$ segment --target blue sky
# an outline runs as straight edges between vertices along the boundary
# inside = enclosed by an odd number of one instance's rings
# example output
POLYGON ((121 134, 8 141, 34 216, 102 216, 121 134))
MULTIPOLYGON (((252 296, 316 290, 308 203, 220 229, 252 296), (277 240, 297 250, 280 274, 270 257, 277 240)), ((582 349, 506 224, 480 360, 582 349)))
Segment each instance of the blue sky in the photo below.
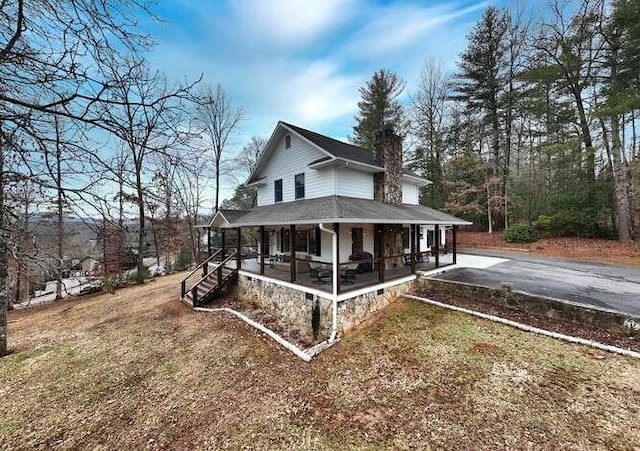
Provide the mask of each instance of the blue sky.
MULTIPOLYGON (((157 44, 150 58, 153 64, 174 78, 194 78, 203 74, 206 83, 221 83, 235 103, 245 110, 246 118, 232 144, 237 149, 252 135, 268 137, 278 120, 285 120, 344 140, 351 133, 357 108, 358 90, 377 69, 386 68, 395 71, 407 81, 406 98, 415 88, 421 68, 428 57, 440 58, 446 67, 453 70, 458 56, 466 46, 466 35, 488 5, 502 2, 473 0, 408 2, 402 1, 325 0, 229 0, 225 1, 181 0, 163 0, 155 11, 167 22, 154 25, 151 31, 157 44)), ((233 186, 225 184, 225 196, 231 192, 233 186)))

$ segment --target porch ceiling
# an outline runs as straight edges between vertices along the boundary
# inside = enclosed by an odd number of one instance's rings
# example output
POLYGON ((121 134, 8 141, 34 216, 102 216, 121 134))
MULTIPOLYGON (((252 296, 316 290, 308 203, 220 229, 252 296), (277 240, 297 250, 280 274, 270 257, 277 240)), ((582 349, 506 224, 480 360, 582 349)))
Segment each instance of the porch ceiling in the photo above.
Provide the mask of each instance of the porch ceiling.
POLYGON ((338 196, 328 196, 318 198, 301 200, 257 207, 247 211, 234 214, 224 214, 226 221, 212 220, 211 226, 232 228, 239 227, 252 227, 266 225, 312 224, 323 223, 366 223, 468 225, 472 223, 424 206, 403 204, 399 205, 394 205, 372 200, 338 196))

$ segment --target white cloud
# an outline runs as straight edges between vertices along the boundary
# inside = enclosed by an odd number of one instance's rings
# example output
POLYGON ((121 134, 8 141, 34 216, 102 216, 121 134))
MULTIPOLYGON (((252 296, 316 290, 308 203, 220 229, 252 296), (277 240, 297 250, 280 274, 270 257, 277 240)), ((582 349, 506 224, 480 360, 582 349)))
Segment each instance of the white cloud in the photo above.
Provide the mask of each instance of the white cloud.
MULTIPOLYGON (((355 56, 375 57, 388 55, 390 52, 399 51, 418 42, 430 32, 460 17, 486 7, 490 2, 484 1, 463 8, 456 2, 448 3, 432 7, 425 8, 409 4, 392 5, 372 13, 373 18, 371 22, 356 33, 352 41, 347 47, 349 53, 355 56)), ((429 46, 428 40, 421 43, 427 50, 429 46)))
POLYGON ((243 33, 254 36, 262 40, 267 40, 292 47, 303 44, 332 30, 349 19, 354 11, 355 2, 351 0, 232 0, 232 7, 239 20, 239 24, 243 29, 243 33))
POLYGON ((358 86, 360 81, 358 77, 351 77, 340 73, 340 69, 335 64, 325 61, 319 61, 313 63, 291 79, 287 86, 288 97, 292 102, 292 114, 294 119, 310 125, 319 125, 325 122, 352 114, 355 109, 358 97, 358 86))

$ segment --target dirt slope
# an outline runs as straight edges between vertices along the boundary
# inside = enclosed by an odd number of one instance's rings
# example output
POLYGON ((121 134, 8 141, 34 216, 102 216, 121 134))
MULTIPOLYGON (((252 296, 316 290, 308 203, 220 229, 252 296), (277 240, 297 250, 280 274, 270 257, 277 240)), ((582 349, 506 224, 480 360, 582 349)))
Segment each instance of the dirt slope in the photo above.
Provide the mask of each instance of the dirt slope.
POLYGON ((277 448, 297 449, 364 448, 470 448, 479 449, 528 448, 625 449, 640 447, 640 362, 520 332, 507 327, 415 303, 395 302, 375 321, 351 335, 307 365, 239 321, 227 316, 192 312, 177 301, 179 275, 82 302, 69 301, 37 309, 10 313, 10 345, 15 352, 0 361, 0 449, 8 449, 277 448))

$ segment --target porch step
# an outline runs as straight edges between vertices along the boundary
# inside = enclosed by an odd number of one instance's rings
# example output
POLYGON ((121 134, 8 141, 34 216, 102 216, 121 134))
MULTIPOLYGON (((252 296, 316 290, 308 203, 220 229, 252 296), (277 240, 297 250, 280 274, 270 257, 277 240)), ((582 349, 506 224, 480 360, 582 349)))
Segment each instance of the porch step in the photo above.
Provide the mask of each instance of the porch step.
POLYGON ((234 283, 237 274, 237 270, 232 268, 222 267, 220 268, 214 267, 205 277, 193 286, 189 288, 182 300, 184 302, 192 307, 194 306, 193 297, 193 289, 196 288, 197 292, 198 306, 209 301, 211 296, 218 294, 234 283), (218 271, 220 271, 222 279, 220 284, 218 284, 218 271))
POLYGON ((209 279, 202 281, 198 286, 198 290, 203 289, 204 291, 202 292, 206 292, 210 291, 216 287, 217 285, 216 281, 209 279))
POLYGON ((191 292, 187 292, 183 298, 180 300, 184 303, 190 307, 193 308, 193 303, 192 294, 191 292))

